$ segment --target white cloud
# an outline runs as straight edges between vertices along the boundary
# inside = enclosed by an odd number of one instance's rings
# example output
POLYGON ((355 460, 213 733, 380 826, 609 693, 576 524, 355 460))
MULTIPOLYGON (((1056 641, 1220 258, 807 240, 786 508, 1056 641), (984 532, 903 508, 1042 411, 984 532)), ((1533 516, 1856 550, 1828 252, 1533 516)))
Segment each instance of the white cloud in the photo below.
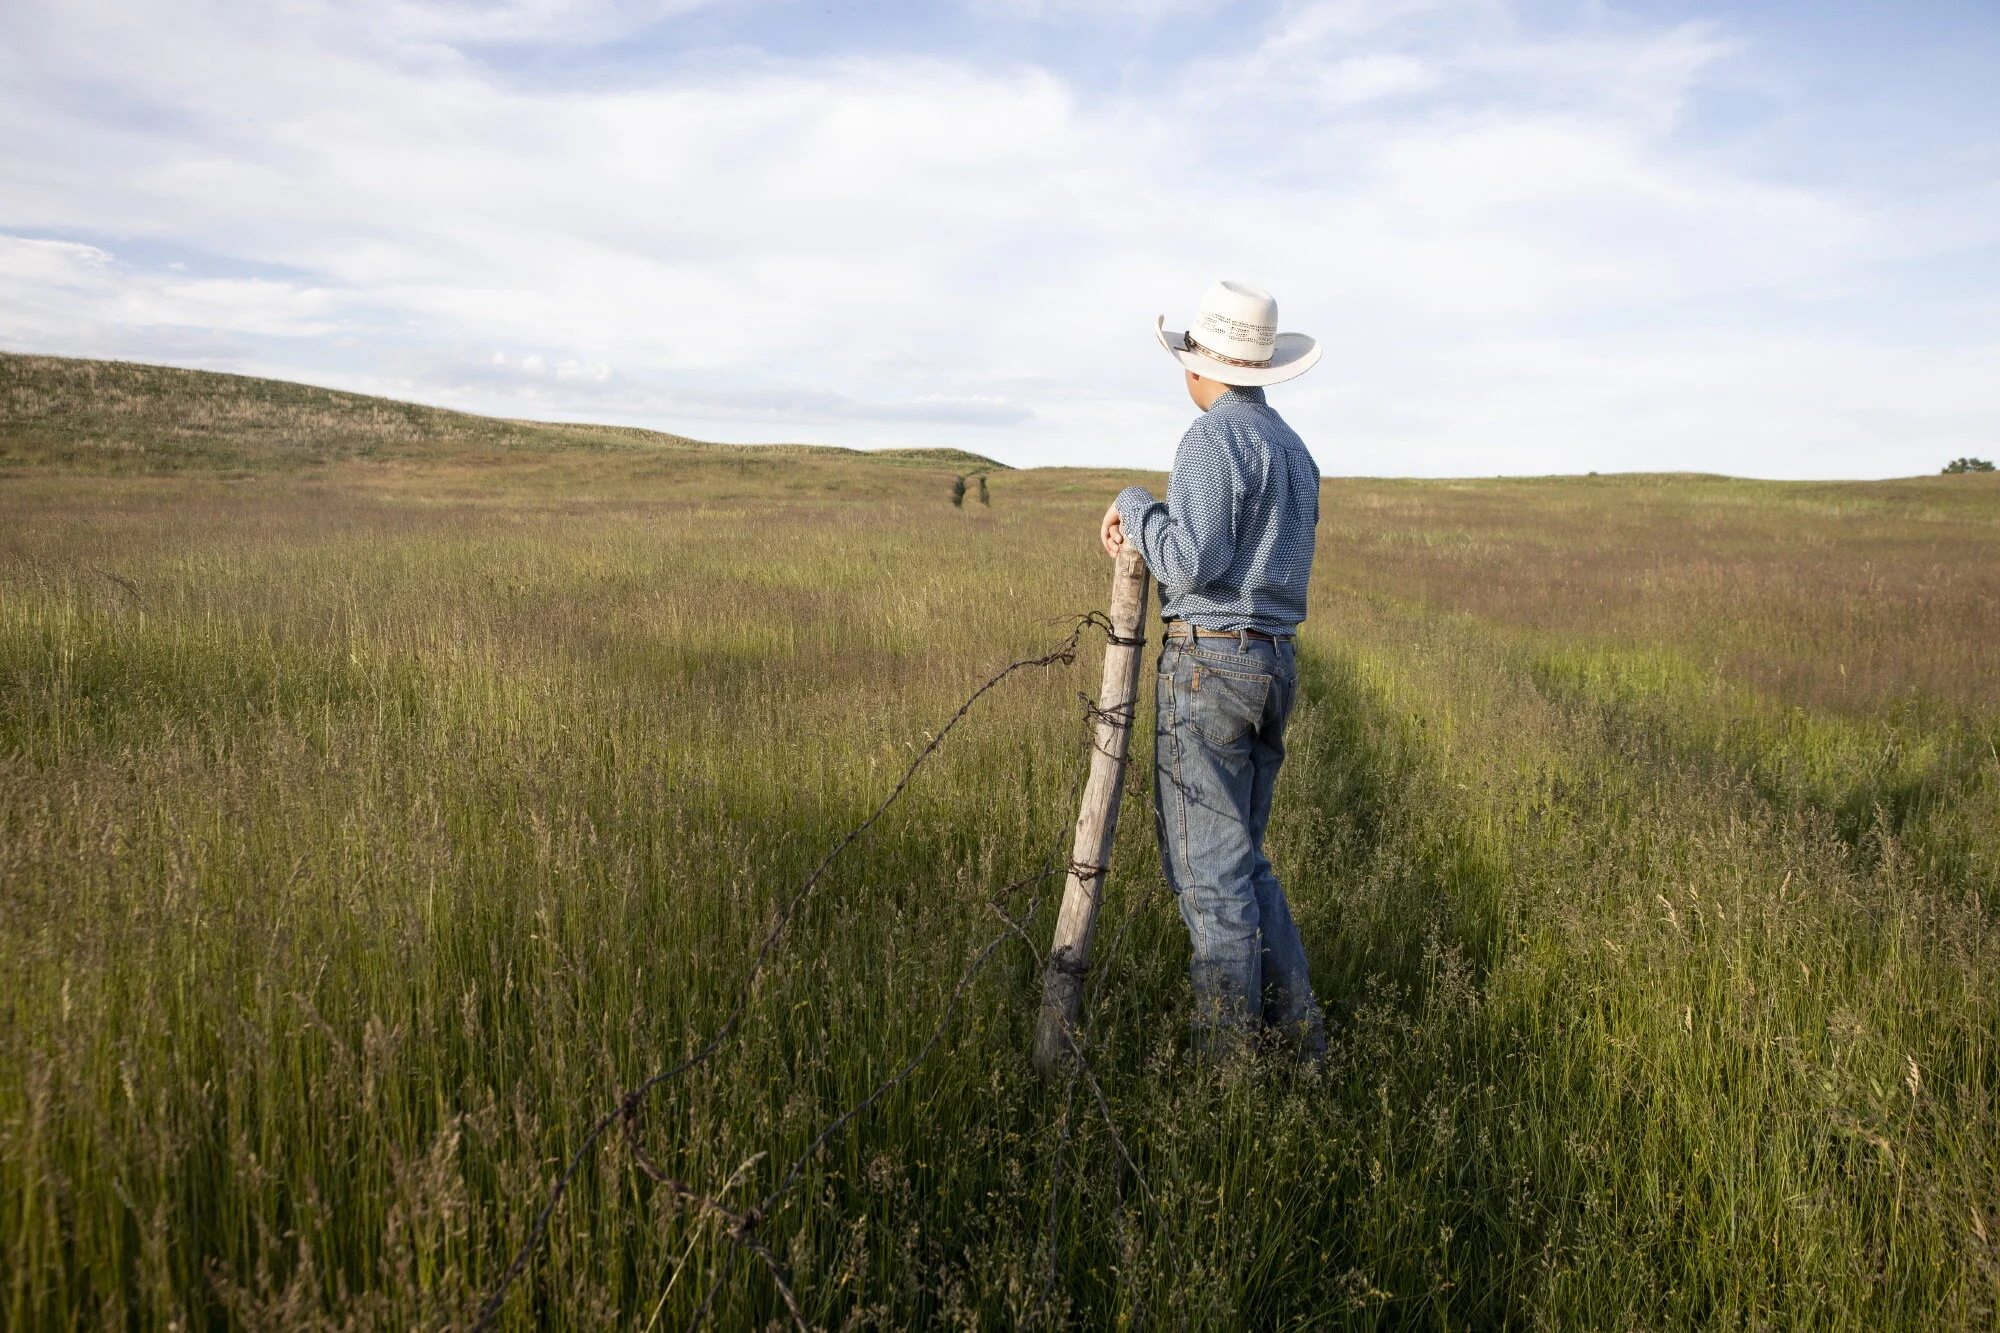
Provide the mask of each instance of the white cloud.
POLYGON ((1149 334, 1153 313, 1179 313, 1213 276, 1247 277, 1279 292, 1288 323, 1327 338, 1326 364, 1278 398, 1334 470, 1419 471, 1708 466, 1765 473, 1902 470, 1900 448, 1856 437, 1957 438, 2000 421, 2000 381, 1979 352, 1880 347, 1868 328, 1808 329, 1766 311, 1866 286, 1856 275, 1995 239, 1989 198, 1862 200, 1767 177, 1676 137, 1685 103, 1740 46, 1702 25, 1526 34, 1501 2, 1298 4, 1246 50, 1186 63, 1159 85, 1092 91, 1044 69, 915 56, 779 60, 739 51, 651 77, 555 88, 500 74, 464 53, 480 42, 591 43, 689 6, 302 1, 271 8, 192 1, 131 9, 88 1, 0 17, 0 231, 0 341, 55 350, 159 353, 510 413, 634 420, 697 432, 871 444, 953 442, 1018 461, 1166 462, 1186 410, 1149 334), (1727 371, 1728 392, 1688 393, 1727 371))
POLYGON ((1438 85, 1442 77, 1438 70, 1422 61, 1406 55, 1383 53, 1345 57, 1326 66, 1320 78, 1322 98, 1336 105, 1350 105, 1425 91, 1438 85))
POLYGON ((580 45, 599 42, 646 25, 709 7, 722 0, 348 0, 328 5, 326 12, 346 29, 366 28, 393 40, 450 43, 535 43, 580 45))
POLYGON ((1222 0, 964 0, 966 9, 976 13, 1054 23, 1079 20, 1102 22, 1108 20, 1123 24, 1136 23, 1149 28, 1164 22, 1183 21, 1186 16, 1217 10, 1222 0))
POLYGON ((0 281, 65 289, 103 287, 104 270, 113 261, 110 253, 96 246, 64 241, 15 237, 0 234, 0 281))

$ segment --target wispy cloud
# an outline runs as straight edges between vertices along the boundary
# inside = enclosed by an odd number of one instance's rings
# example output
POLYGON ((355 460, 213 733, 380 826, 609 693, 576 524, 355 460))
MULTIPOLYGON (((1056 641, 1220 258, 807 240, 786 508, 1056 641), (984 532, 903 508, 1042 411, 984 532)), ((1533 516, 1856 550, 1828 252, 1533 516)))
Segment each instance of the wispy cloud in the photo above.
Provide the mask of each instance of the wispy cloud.
MULTIPOLYGON (((0 341, 55 350, 172 356, 517 414, 623 419, 733 438, 815 438, 858 444, 960 443, 1018 461, 1165 462, 1186 412, 1148 328, 1224 274, 1277 290, 1289 324, 1326 338, 1327 362, 1279 399, 1333 470, 1428 471, 1692 466, 1765 473, 1916 471, 1938 449, 2000 424, 2000 331, 1992 323, 1880 333, 1885 269, 1948 263, 2000 240, 1983 181, 1924 196, 1871 196, 1775 172, 1737 137, 1690 139, 1690 106, 1745 60, 1745 42, 1722 25, 1587 21, 1537 31, 1501 0, 1293 4, 1259 27, 1101 87, 1031 61, 989 65, 964 52, 772 56, 746 32, 613 79, 543 84, 503 54, 559 44, 602 58, 706 8, 690 3, 176 3, 130 8, 86 1, 0 16, 0 341)), ((1074 5, 1047 4, 1019 22, 1083 22, 1074 5)))

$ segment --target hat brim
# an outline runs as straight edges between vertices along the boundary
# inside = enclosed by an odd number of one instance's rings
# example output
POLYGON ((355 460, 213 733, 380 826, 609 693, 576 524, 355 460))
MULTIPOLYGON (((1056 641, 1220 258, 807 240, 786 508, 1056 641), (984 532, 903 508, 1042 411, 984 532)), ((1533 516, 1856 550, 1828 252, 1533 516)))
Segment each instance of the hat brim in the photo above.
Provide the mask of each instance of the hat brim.
POLYGON ((1322 349, 1314 338, 1300 333, 1281 333, 1276 336, 1272 357, 1268 363, 1255 366, 1231 365, 1185 347, 1185 332, 1165 330, 1163 315, 1156 321, 1156 334, 1162 347, 1187 369, 1205 378, 1238 387, 1262 387, 1282 382, 1303 374, 1319 361, 1322 349))

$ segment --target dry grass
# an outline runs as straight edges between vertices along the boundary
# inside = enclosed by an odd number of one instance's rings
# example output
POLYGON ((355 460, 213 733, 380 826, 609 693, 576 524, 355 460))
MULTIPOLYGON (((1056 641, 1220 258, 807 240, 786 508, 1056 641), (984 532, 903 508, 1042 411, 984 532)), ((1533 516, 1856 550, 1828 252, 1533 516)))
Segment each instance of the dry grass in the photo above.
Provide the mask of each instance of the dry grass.
POLYGON ((1860 716, 1907 703, 1985 715, 2000 707, 2000 567, 1993 559, 2000 521, 2000 482, 1984 476, 1924 478, 1876 483, 1768 484, 1709 477, 1617 477, 1478 482, 1337 482, 1328 487, 1321 574, 1362 596, 1468 615, 1543 634, 1681 651, 1694 661, 1781 702, 1860 716))
MULTIPOLYGON (((161 366, 0 353, 0 469, 39 466, 118 473, 218 470, 245 475, 323 465, 347 459, 493 459, 519 453, 548 454, 610 450, 683 454, 747 452, 666 433, 619 427, 502 420, 282 381, 161 366)), ((1000 466, 987 459, 950 449, 883 450, 873 458, 912 466, 986 472, 1000 466)), ((801 445, 754 446, 749 452, 773 457, 856 456, 858 451, 801 445)))

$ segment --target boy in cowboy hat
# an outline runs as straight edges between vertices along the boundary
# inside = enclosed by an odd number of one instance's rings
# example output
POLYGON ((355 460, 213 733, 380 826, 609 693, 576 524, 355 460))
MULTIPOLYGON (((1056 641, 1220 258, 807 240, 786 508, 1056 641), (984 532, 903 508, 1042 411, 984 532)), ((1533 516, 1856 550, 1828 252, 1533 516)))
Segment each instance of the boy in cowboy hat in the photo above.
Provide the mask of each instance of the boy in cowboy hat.
POLYGON ((1207 290, 1191 329, 1170 334, 1159 319, 1155 332, 1184 370, 1187 392, 1203 413, 1181 439, 1164 502, 1137 485, 1121 491, 1101 523, 1102 544, 1113 558, 1131 541, 1160 585, 1166 634, 1157 680, 1155 810, 1163 866, 1191 936, 1198 1045, 1214 1054, 1235 1050, 1263 1026, 1281 1032, 1309 1059, 1324 1053, 1325 1035, 1301 940, 1262 844, 1297 682, 1293 632, 1304 618, 1318 512, 1318 469, 1299 437, 1266 402, 1262 387, 1298 376, 1317 362, 1321 350, 1310 336, 1277 332, 1277 305, 1267 291, 1223 281, 1207 290))

